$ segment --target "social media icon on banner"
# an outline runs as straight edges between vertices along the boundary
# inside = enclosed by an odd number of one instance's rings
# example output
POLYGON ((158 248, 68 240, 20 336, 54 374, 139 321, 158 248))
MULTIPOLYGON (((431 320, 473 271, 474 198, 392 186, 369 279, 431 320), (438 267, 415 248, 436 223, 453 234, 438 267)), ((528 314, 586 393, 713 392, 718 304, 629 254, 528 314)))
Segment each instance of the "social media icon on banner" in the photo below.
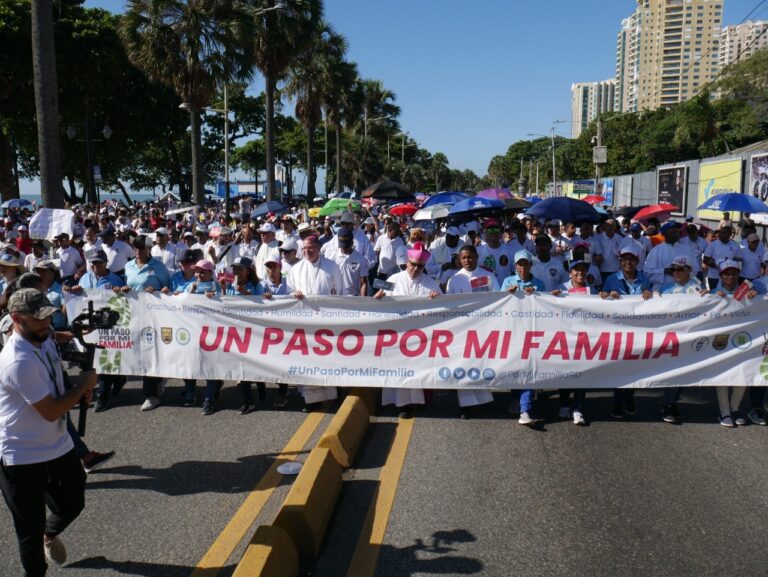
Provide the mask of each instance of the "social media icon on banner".
POLYGON ((451 374, 452 374, 450 369, 446 367, 442 367, 444 368, 439 369, 438 375, 440 379, 444 380, 448 380, 451 378, 451 374))
POLYGON ((467 375, 469 379, 475 381, 480 379, 480 370, 477 368, 473 368, 468 369, 467 375))
POLYGON ((461 368, 457 368, 453 370, 453 375, 455 379, 459 380, 463 379, 466 375, 466 373, 465 369, 461 368))
POLYGON ((487 368, 483 370, 483 378, 487 380, 491 380, 495 378, 496 374, 494 370, 490 368, 487 368))

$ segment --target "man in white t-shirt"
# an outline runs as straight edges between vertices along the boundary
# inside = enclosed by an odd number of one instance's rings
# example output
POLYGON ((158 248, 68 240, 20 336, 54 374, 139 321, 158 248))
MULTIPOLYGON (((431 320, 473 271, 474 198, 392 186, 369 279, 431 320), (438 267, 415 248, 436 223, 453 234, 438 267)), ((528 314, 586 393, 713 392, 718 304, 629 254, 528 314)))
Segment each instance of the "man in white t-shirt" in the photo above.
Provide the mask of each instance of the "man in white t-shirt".
POLYGON ((64 284, 76 284, 77 280, 86 272, 85 262, 77 249, 70 245, 70 235, 66 233, 62 233, 54 238, 58 243, 58 247, 56 250, 56 256, 61 261, 60 268, 60 275, 64 284))
POLYGON ((378 258, 378 278, 385 279, 396 273, 400 270, 397 264, 396 259, 397 248, 406 245, 400 235, 400 227, 395 223, 391 223, 387 225, 386 233, 378 237, 374 246, 374 250, 378 258))
POLYGON ((502 238, 502 228, 500 223, 495 219, 487 219, 483 225, 483 242, 477 247, 478 253, 478 264, 482 267, 491 270, 494 274, 499 285, 511 274, 513 263, 513 255, 509 251, 509 247, 501 242, 502 238))
POLYGON ((0 455, 2 459, 0 470, 0 488, 13 518, 18 540, 22 565, 26 575, 43 576, 50 561, 62 565, 66 559, 66 551, 59 535, 84 509, 85 472, 67 430, 66 413, 84 396, 88 402, 96 382, 96 373, 92 371, 81 373, 80 382, 69 390, 65 389, 62 369, 56 346, 51 338, 51 316, 57 311, 44 294, 34 289, 21 289, 12 295, 7 305, 13 322, 14 332, 0 353, 0 455), (46 504, 52 512, 46 519, 46 504))
POLYGON ((708 288, 711 290, 717 287, 720 281, 720 273, 719 271, 720 263, 726 260, 733 260, 739 262, 743 261, 742 250, 738 243, 732 240, 733 232, 732 227, 728 224, 723 225, 721 221, 721 226, 717 232, 717 239, 711 242, 704 251, 702 259, 704 264, 708 267, 707 274, 708 288))

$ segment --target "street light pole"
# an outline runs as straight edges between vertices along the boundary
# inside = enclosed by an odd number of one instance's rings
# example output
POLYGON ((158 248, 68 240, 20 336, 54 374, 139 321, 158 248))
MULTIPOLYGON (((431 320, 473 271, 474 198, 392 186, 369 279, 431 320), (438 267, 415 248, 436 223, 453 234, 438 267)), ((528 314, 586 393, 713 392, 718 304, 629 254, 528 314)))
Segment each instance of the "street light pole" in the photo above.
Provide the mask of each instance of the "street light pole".
POLYGON ((553 181, 553 190, 552 192, 553 196, 557 196, 557 189, 556 182, 557 184, 556 171, 555 136, 555 128, 553 125, 551 131, 552 155, 552 159, 553 181))
POLYGON ((87 166, 88 176, 88 203, 98 203, 94 186, 95 182, 94 173, 92 149, 90 110, 89 98, 86 94, 85 101, 85 118, 84 125, 85 131, 87 166))
POLYGON ((228 98, 227 85, 224 83, 224 145, 225 191, 225 216, 227 223, 227 227, 230 220, 231 201, 230 196, 229 160, 229 119, 228 98))

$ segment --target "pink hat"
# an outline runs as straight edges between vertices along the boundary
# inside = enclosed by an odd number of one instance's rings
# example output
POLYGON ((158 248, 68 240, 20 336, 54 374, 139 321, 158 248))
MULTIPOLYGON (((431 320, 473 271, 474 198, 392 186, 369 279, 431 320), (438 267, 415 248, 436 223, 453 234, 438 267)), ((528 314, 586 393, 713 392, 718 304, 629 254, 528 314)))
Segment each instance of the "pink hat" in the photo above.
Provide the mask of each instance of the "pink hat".
POLYGON ((413 247, 407 251, 408 259, 422 264, 426 264, 430 257, 430 253, 426 250, 421 242, 416 242, 413 247))
POLYGON ((199 260, 195 265, 196 270, 197 269, 201 269, 212 272, 214 271, 214 265, 210 261, 204 260, 199 260))

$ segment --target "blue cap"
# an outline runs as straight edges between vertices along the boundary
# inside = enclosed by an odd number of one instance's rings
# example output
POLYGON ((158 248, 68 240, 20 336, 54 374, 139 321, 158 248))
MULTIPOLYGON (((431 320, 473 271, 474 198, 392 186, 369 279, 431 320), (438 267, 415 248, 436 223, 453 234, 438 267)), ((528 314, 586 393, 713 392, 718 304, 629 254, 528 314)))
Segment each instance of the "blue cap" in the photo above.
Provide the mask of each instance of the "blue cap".
POLYGON ((642 226, 638 223, 632 223, 630 227, 630 230, 633 231, 637 231, 642 230, 642 226))
POLYGON ((574 269, 575 267, 581 265, 585 265, 589 270, 589 263, 583 260, 575 260, 570 263, 569 267, 569 271, 574 269))
POLYGON ((660 231, 662 234, 669 230, 673 228, 680 228, 681 224, 674 220, 667 220, 661 227, 660 231))

